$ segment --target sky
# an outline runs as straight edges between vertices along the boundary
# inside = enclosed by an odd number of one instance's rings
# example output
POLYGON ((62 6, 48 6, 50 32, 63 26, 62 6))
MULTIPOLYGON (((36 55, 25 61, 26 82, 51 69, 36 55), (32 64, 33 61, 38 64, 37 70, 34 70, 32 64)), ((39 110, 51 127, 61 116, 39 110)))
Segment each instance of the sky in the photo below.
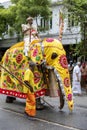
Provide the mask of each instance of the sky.
POLYGON ((6 2, 7 1, 11 1, 9 0, 0 0, 0 3, 6 2))

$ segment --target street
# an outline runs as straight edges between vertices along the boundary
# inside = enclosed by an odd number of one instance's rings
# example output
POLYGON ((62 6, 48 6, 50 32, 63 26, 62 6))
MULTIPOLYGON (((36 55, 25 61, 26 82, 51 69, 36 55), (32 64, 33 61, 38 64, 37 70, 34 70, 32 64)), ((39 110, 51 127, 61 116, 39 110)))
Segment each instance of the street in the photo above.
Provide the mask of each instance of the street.
POLYGON ((40 111, 37 111, 37 117, 36 115, 35 120, 30 120, 24 115, 25 101, 24 99, 19 99, 17 98, 15 102, 11 104, 5 103, 5 100, 6 96, 4 95, 0 95, 0 130, 87 130, 87 95, 85 94, 84 93, 81 97, 79 96, 75 96, 74 98, 75 106, 73 112, 69 112, 67 105, 67 103, 65 103, 65 105, 62 111, 61 112, 58 108, 58 100, 57 98, 55 99, 47 97, 45 97, 45 100, 51 104, 51 105, 55 107, 53 108, 49 106, 45 103, 45 109, 40 111))

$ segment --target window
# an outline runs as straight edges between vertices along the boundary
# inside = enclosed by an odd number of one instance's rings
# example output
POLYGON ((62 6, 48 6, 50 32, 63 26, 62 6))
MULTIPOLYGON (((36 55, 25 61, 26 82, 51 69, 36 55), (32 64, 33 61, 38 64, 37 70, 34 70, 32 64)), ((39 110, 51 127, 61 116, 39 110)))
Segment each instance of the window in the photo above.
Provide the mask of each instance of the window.
POLYGON ((51 14, 49 18, 47 19, 41 18, 40 24, 42 29, 43 30, 47 30, 52 29, 52 11, 51 14))
POLYGON ((78 26, 78 17, 77 17, 72 13, 68 13, 68 27, 71 27, 78 26))

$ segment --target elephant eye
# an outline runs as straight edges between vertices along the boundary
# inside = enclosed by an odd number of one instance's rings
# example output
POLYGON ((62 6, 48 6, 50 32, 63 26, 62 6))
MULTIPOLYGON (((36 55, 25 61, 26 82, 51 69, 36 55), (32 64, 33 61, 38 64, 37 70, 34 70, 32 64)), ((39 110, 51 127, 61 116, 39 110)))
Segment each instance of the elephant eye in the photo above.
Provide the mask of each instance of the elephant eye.
POLYGON ((58 55, 57 53, 52 53, 51 59, 55 59, 58 55))

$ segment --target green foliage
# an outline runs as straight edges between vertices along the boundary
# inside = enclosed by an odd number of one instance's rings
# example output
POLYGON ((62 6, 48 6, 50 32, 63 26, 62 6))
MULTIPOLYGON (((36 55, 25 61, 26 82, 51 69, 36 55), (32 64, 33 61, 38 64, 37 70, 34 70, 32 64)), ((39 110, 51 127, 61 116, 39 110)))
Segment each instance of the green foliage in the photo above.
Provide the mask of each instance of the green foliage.
POLYGON ((8 30, 8 34, 11 36, 13 36, 15 31, 13 27, 10 27, 8 30))
POLYGON ((7 34, 8 32, 8 25, 12 26, 14 22, 15 18, 15 16, 12 10, 12 8, 6 8, 8 9, 2 8, 0 8, 0 37, 3 38, 4 38, 4 34, 7 34))
MULTIPOLYGON (((68 12, 72 14, 76 19, 76 23, 77 21, 80 22, 82 36, 83 37, 85 36, 83 36, 86 32, 87 34, 87 32, 84 31, 86 30, 84 26, 86 25, 84 25, 86 21, 87 24, 87 0, 64 0, 64 7, 68 9, 68 12)), ((86 44, 85 39, 85 37, 82 42, 81 40, 81 43, 79 43, 75 46, 77 47, 72 49, 74 49, 74 55, 81 56, 87 56, 87 46, 84 44, 86 44)), ((87 38, 87 35, 86 36, 87 38)))
POLYGON ((20 0, 11 0, 12 3, 15 4, 20 0))
POLYGON ((26 23, 26 18, 29 16, 35 17, 40 16, 44 18, 48 18, 50 14, 50 8, 49 10, 50 4, 50 0, 12 0, 10 1, 14 4, 7 9, 4 9, 1 5, 0 8, 0 37, 3 37, 4 32, 6 34, 8 31, 8 25, 10 25, 11 29, 9 31, 12 36, 12 33, 13 27, 14 29, 18 35, 20 34, 21 30, 21 25, 22 23, 26 23))
POLYGON ((17 12, 16 10, 17 14, 17 20, 20 18, 22 22, 29 16, 36 17, 40 15, 40 16, 44 17, 48 17, 50 14, 50 9, 49 8, 50 4, 49 0, 26 0, 26 3, 25 0, 19 0, 17 3, 17 12))
POLYGON ((2 37, 3 39, 4 35, 4 34, 7 30, 7 26, 5 14, 5 9, 1 8, 0 9, 0 37, 2 37))
POLYGON ((73 47, 73 45, 70 46, 70 50, 73 51, 73 56, 78 56, 79 57, 79 56, 84 56, 84 55, 87 56, 87 51, 85 50, 85 45, 84 45, 84 42, 82 41, 76 45, 76 47, 73 47), (85 51, 84 50, 85 50, 85 51))
POLYGON ((87 13, 87 0, 64 0, 64 8, 65 6, 68 10, 70 12, 74 14, 74 16, 79 17, 79 19, 81 23, 85 20, 87 19, 86 17, 87 13))
POLYGON ((2 4, 0 2, 0 10, 2 8, 3 9, 4 8, 2 4))

